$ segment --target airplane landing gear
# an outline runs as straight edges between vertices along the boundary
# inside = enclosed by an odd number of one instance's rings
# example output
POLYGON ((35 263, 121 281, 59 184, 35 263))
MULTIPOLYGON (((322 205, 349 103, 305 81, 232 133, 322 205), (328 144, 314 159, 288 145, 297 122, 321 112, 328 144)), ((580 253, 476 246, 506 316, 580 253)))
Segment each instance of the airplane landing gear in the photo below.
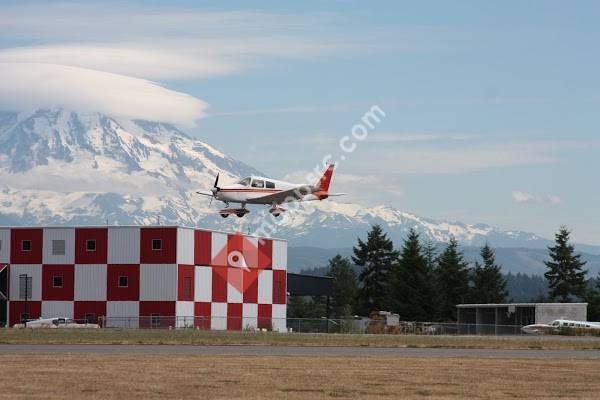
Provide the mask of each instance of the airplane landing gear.
POLYGON ((278 205, 273 205, 273 206, 269 211, 274 217, 278 217, 282 214, 281 213, 286 211, 286 209, 276 206, 278 205))
POLYGON ((223 218, 227 218, 228 216, 233 214, 240 218, 244 217, 244 216, 250 212, 248 209, 244 208, 237 208, 239 209, 233 208, 225 208, 227 209, 222 209, 218 212, 223 218))

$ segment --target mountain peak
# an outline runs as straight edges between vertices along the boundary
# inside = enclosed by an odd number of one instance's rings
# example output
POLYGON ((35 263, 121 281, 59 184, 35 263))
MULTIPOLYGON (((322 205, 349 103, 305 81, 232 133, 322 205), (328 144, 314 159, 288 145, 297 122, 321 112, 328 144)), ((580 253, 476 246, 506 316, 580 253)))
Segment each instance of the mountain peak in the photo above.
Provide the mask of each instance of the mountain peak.
MULTIPOLYGON (((195 190, 211 187, 218 172, 225 181, 248 175, 264 175, 259 171, 222 153, 206 143, 190 137, 172 125, 158 122, 117 118, 99 113, 83 113, 60 109, 50 109, 18 114, 0 112, 0 172, 3 178, 0 184, 0 224, 105 224, 139 224, 154 223, 159 215, 164 222, 229 230, 252 231, 261 227, 266 219, 272 218, 265 209, 253 207, 251 214, 242 219, 222 219, 216 214, 217 204, 209 205, 208 199, 195 195, 195 190)), ((273 220, 273 236, 288 238, 291 244, 327 247, 344 247, 354 243, 357 237, 364 237, 372 224, 381 224, 396 242, 400 241, 412 227, 425 239, 440 242, 454 237, 465 244, 479 245, 487 241, 496 246, 512 246, 543 247, 548 242, 534 235, 515 231, 507 232, 482 224, 473 225, 428 219, 387 206, 364 207, 360 205, 329 201, 304 203, 300 207, 294 207, 281 218, 273 220)))

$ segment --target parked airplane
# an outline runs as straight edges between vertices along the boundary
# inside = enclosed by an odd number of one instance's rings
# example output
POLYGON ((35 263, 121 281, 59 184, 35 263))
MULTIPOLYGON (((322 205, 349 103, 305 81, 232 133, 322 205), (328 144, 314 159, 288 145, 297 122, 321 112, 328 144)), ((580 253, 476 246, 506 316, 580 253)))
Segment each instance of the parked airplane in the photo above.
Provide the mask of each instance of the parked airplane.
POLYGON ((219 174, 217 174, 213 188, 195 192, 198 194, 211 197, 211 201, 216 199, 225 203, 226 207, 231 203, 240 203, 242 208, 226 208, 219 211, 220 215, 225 218, 232 214, 243 217, 250 211, 246 208, 246 204, 262 204, 271 206, 269 212, 276 217, 286 210, 279 206, 283 203, 295 201, 305 201, 324 200, 331 196, 339 196, 345 193, 329 193, 329 188, 335 165, 329 164, 320 179, 314 184, 297 184, 256 176, 247 177, 232 185, 218 186, 219 174))
POLYGON ((600 331, 600 322, 578 321, 568 320, 564 320, 560 319, 552 321, 550 324, 534 324, 525 326, 520 329, 525 333, 530 334, 537 334, 556 333, 563 329, 574 329, 586 331, 600 331))
POLYGON ((40 328, 72 328, 99 328, 99 324, 85 323, 78 323, 73 320, 74 319, 61 317, 54 318, 41 318, 33 320, 29 320, 26 324, 16 324, 12 327, 17 328, 24 328, 24 327, 33 329, 40 328))

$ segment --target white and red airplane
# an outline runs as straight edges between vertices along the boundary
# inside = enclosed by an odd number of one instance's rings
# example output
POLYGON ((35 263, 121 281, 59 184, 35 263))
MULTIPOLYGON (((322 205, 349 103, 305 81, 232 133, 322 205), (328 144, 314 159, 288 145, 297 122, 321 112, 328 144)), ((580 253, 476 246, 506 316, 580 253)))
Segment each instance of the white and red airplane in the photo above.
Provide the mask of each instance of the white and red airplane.
POLYGON ((198 194, 211 197, 211 201, 216 199, 225 203, 226 207, 231 203, 240 203, 242 208, 226 208, 219 211, 220 215, 225 218, 232 214, 243 217, 250 211, 246 208, 246 204, 256 204, 271 205, 269 212, 276 217, 286 210, 278 205, 294 201, 305 201, 324 200, 331 196, 341 196, 345 193, 329 193, 329 188, 335 165, 329 164, 320 179, 314 184, 296 184, 258 176, 247 177, 234 184, 218 187, 219 175, 217 174, 213 188, 195 192, 198 194))

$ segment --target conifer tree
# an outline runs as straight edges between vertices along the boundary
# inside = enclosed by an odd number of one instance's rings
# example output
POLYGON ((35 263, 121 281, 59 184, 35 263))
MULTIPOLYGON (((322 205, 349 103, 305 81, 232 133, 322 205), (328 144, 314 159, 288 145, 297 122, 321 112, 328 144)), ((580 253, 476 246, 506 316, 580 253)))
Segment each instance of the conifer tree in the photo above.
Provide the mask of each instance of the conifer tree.
POLYGON ((389 273, 391 265, 396 262, 398 256, 398 252, 394 250, 393 243, 379 225, 373 225, 367 236, 367 240, 363 241, 359 237, 357 246, 353 247, 354 254, 351 258, 356 265, 363 267, 360 273, 359 278, 361 285, 359 292, 359 304, 361 313, 366 314, 376 310, 386 310, 390 305, 388 285, 389 273))
POLYGON ((464 255, 458 248, 458 242, 453 238, 451 238, 446 248, 439 257, 435 274, 436 303, 437 313, 437 318, 443 321, 456 321, 456 305, 464 302, 467 297, 469 288, 469 272, 467 264, 464 260, 464 255))
POLYGON ((393 269, 393 275, 391 291, 392 300, 394 305, 393 309, 398 312, 400 316, 403 320, 417 321, 424 321, 431 320, 433 316, 433 292, 432 271, 429 267, 428 260, 421 246, 419 239, 419 234, 412 228, 404 242, 397 265, 393 269))
POLYGON ((570 232, 564 225, 555 236, 555 245, 548 248, 550 259, 544 263, 548 268, 544 275, 548 282, 549 288, 549 296, 552 301, 570 302, 574 300, 584 298, 586 291, 586 282, 585 278, 586 272, 583 268, 587 261, 581 261, 581 254, 575 254, 574 246, 569 243, 570 236, 570 232))
POLYGON ((508 295, 506 288, 506 280, 501 273, 501 267, 495 263, 495 255, 493 249, 486 243, 480 252, 483 261, 483 265, 477 262, 472 272, 472 280, 473 284, 470 301, 474 303, 504 303, 508 295))
POLYGON ((333 277, 333 309, 336 317, 344 317, 352 314, 354 308, 357 292, 357 279, 356 274, 352 268, 350 260, 338 254, 329 261, 329 267, 328 276, 333 277))

